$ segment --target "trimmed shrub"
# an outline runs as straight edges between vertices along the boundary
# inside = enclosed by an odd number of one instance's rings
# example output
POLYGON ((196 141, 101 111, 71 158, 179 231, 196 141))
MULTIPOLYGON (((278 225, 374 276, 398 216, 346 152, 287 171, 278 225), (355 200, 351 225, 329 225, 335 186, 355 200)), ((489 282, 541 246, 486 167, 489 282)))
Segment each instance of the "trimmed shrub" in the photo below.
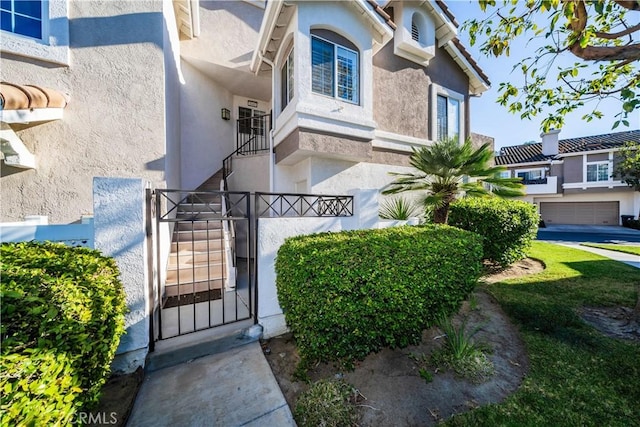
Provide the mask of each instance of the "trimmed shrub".
POLYGON ((0 247, 0 271, 2 278, 0 289, 2 323, 0 327, 1 336, 0 387, 2 398, 3 425, 70 425, 77 411, 88 408, 97 401, 100 391, 110 372, 110 365, 124 329, 125 298, 117 267, 113 259, 104 257, 97 251, 85 248, 72 248, 61 244, 29 242, 13 244, 4 243, 0 247))
POLYGON ((286 240, 279 250, 276 263, 278 297, 288 325, 294 335, 303 364, 318 360, 323 361, 336 360, 351 363, 385 347, 402 347, 420 342, 422 330, 434 323, 439 314, 455 312, 465 297, 474 287, 481 271, 481 240, 475 234, 444 225, 426 225, 417 227, 399 227, 375 230, 362 230, 294 237, 286 240))
POLYGON ((507 266, 525 257, 528 250, 537 233, 539 217, 535 207, 527 202, 495 198, 466 198, 460 199, 451 204, 448 223, 449 225, 473 232, 482 236, 484 259, 502 266, 507 266))

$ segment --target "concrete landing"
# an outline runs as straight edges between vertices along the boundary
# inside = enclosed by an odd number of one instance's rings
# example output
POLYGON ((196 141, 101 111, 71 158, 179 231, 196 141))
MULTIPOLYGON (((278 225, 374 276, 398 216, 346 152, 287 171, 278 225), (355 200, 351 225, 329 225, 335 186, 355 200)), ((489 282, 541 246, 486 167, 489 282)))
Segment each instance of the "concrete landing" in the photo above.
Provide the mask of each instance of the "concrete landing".
POLYGON ((139 392, 127 425, 131 427, 151 426, 155 427, 168 426, 201 427, 210 426, 295 426, 291 412, 271 370, 263 355, 259 342, 252 342, 217 354, 206 356, 147 373, 139 392))

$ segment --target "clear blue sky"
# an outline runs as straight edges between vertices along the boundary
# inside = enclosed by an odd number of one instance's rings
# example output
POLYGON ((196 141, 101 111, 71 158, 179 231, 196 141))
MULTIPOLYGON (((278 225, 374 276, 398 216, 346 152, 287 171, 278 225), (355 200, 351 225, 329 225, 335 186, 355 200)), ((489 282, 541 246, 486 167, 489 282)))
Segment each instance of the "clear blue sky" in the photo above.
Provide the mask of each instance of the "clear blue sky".
MULTIPOLYGON (((496 103, 498 86, 501 82, 512 81, 521 82, 520 71, 511 72, 514 64, 524 57, 532 55, 536 47, 528 46, 526 50, 512 48, 510 57, 491 58, 483 56, 479 51, 479 45, 470 46, 467 34, 460 31, 459 38, 471 53, 492 83, 491 89, 483 93, 481 97, 471 98, 471 131, 495 138, 495 149, 505 146, 518 145, 528 141, 540 141, 540 123, 546 114, 537 117, 532 120, 520 119, 519 115, 509 113, 506 108, 496 103)), ((605 117, 588 122, 580 120, 584 114, 591 111, 593 107, 580 110, 566 117, 564 126, 559 134, 559 138, 563 139, 630 130, 640 128, 640 113, 635 113, 630 122, 630 127, 620 126, 612 131, 615 114, 619 111, 620 107, 618 103, 603 103, 599 106, 605 117)), ((480 9, 476 1, 464 0, 448 0, 446 3, 461 25, 465 20, 476 17, 486 16, 480 9)), ((577 58, 571 57, 570 63, 574 62, 577 58)))

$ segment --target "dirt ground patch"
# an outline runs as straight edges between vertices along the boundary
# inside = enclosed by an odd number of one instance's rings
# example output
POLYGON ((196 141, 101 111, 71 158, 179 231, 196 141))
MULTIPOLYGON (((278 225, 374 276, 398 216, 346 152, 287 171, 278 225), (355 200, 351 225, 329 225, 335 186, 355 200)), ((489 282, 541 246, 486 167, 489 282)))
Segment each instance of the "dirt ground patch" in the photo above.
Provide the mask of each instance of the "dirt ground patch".
POLYGON ((113 376, 106 382, 102 389, 100 400, 96 408, 92 409, 87 415, 88 419, 98 421, 88 423, 89 426, 100 426, 107 425, 119 427, 125 425, 130 413, 144 376, 143 368, 139 368, 138 370, 130 374, 125 375, 113 376))
POLYGON ((640 323, 631 321, 633 310, 627 307, 584 307, 579 310, 580 317, 587 323, 605 335, 614 338, 633 341, 640 342, 640 323))
MULTIPOLYGON (((423 332, 422 344, 401 349, 384 349, 358 363, 353 371, 348 372, 329 364, 319 364, 308 373, 312 382, 324 378, 342 378, 356 388, 363 398, 358 407, 360 415, 360 426, 434 425, 439 421, 483 405, 499 402, 517 389, 528 370, 528 359, 522 342, 516 329, 510 322, 499 306, 488 294, 479 291, 464 305, 454 319, 454 324, 460 325, 462 321, 466 321, 468 330, 479 328, 474 340, 490 350, 489 357, 495 368, 495 374, 486 381, 479 384, 475 384, 449 371, 434 372, 434 368, 428 368, 433 375, 433 381, 427 382, 421 377, 419 371, 422 366, 416 359, 426 358, 443 345, 442 331, 435 327, 423 332)), ((294 371, 300 359, 291 335, 287 334, 262 342, 266 357, 291 408, 295 408, 299 395, 308 388, 307 384, 294 378, 294 371)), ((543 270, 544 266, 538 261, 527 259, 506 270, 500 271, 486 278, 488 283, 525 274, 532 274, 543 270)))

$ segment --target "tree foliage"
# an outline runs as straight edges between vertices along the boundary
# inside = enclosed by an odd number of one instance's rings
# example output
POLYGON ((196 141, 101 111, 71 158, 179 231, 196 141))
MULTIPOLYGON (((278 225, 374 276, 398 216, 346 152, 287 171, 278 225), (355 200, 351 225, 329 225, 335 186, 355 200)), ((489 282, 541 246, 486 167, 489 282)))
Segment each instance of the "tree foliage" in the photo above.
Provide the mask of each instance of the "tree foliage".
POLYGON ((498 166, 492 166, 493 153, 487 143, 477 149, 473 148, 471 141, 467 139, 462 145, 454 138, 436 143, 413 151, 410 157, 410 163, 417 171, 413 173, 390 173, 398 177, 383 190, 383 194, 394 194, 409 191, 418 191, 425 192, 423 203, 425 207, 434 207, 434 223, 447 223, 450 203, 460 194, 471 196, 486 196, 492 194, 505 197, 515 197, 523 195, 523 186, 520 178, 502 178, 498 175, 506 168, 498 166))
POLYGON ((543 131, 563 127, 564 116, 589 103, 595 102, 593 109, 582 117, 588 121, 605 116, 599 108, 599 101, 608 98, 618 99, 622 105, 615 115, 614 129, 621 123, 629 127, 628 117, 640 108, 640 73, 637 66, 640 55, 640 44, 637 37, 640 32, 640 0, 525 0, 506 0, 497 5, 495 0, 479 0, 480 8, 490 16, 480 19, 471 19, 463 27, 468 31, 471 45, 479 43, 481 52, 488 56, 509 56, 515 39, 525 39, 529 43, 542 43, 535 52, 516 63, 514 70, 519 69, 524 78, 523 86, 518 87, 512 82, 500 83, 498 102, 522 118, 530 119, 547 110, 551 110, 542 121, 543 131), (559 58, 578 60, 569 65, 559 58))
POLYGON ((636 191, 640 191, 640 142, 634 141, 630 141, 625 143, 624 147, 617 153, 619 157, 614 170, 614 176, 619 177, 621 181, 627 184, 636 191))

